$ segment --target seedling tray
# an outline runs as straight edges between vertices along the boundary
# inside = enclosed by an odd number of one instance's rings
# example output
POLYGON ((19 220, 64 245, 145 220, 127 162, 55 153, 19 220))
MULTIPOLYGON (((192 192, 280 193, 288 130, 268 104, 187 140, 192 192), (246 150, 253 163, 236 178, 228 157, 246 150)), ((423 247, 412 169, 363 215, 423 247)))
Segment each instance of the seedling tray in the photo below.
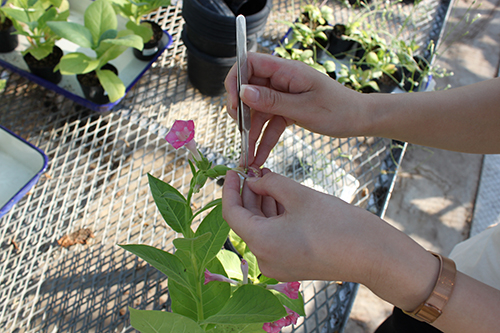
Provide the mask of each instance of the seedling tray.
MULTIPOLYGON (((101 112, 109 111, 123 99, 123 97, 117 101, 104 104, 97 104, 86 99, 75 75, 64 75, 60 83, 55 84, 37 76, 32 74, 29 70, 21 54, 29 45, 27 39, 23 36, 19 36, 19 45, 14 51, 7 53, 0 53, 0 65, 5 67, 21 75, 38 84, 65 96, 84 106, 96 111, 101 112)), ((125 96, 163 52, 167 48, 172 44, 172 38, 168 32, 164 31, 161 47, 155 57, 149 61, 142 61, 137 59, 133 54, 133 50, 130 48, 117 58, 110 62, 118 69, 119 77, 124 83, 126 89, 125 96)), ((82 24, 85 10, 92 1, 88 0, 69 0, 71 13, 68 20, 82 24)), ((89 56, 96 56, 92 50, 83 48, 71 42, 62 39, 55 43, 63 50, 64 54, 72 52, 81 52, 89 56)), ((118 29, 125 29, 126 20, 123 17, 118 17, 118 29)))
POLYGON ((0 218, 8 212, 37 182, 42 173, 47 169, 48 159, 43 151, 0 125, 0 218))

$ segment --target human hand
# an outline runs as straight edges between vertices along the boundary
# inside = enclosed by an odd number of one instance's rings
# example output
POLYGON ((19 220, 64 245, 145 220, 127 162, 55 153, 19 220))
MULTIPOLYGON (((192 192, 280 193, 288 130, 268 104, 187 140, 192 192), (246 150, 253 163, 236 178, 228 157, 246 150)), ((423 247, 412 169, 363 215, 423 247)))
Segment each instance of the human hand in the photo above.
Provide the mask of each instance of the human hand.
MULTIPOLYGON (((344 87, 336 81, 301 62, 288 60, 274 56, 249 52, 248 57, 249 85, 242 85, 241 97, 244 103, 252 108, 252 118, 250 134, 250 152, 255 152, 256 143, 260 136, 266 123, 268 127, 264 130, 255 159, 250 153, 250 163, 258 167, 262 166, 286 127, 294 123, 300 126, 317 133, 337 137, 345 137, 359 135, 368 120, 364 112, 368 105, 366 101, 370 97, 344 87)), ((228 95, 228 112, 235 119, 238 102, 237 81, 237 69, 234 65, 226 77, 225 84, 228 95)))
POLYGON ((299 184, 287 178, 266 170, 262 178, 247 178, 240 197, 240 180, 236 173, 228 172, 225 180, 222 199, 223 216, 233 230, 241 237, 258 260, 259 267, 263 274, 281 281, 314 280, 331 280, 358 282, 364 284, 380 297, 406 310, 412 310, 427 297, 435 281, 437 266, 435 258, 407 236, 368 211, 348 204, 335 197, 321 193, 299 184))

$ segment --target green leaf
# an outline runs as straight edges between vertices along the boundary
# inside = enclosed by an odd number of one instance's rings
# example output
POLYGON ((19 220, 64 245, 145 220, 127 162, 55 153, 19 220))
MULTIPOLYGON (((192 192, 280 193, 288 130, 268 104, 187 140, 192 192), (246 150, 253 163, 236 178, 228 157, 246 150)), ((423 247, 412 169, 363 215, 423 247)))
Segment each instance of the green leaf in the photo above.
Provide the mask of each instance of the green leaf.
POLYGON ((196 333, 204 333, 204 330, 194 321, 188 318, 178 314, 163 311, 159 311, 137 310, 129 307, 131 325, 136 329, 142 333, 179 333, 183 332, 196 333))
POLYGON ((87 27, 91 34, 93 38, 93 44, 97 46, 101 35, 108 30, 117 30, 117 18, 111 3, 106 0, 96 0, 90 4, 85 11, 84 16, 85 27, 87 27))
POLYGON ((168 225, 176 232, 183 233, 189 228, 190 228, 188 224, 192 215, 186 215, 186 211, 192 214, 191 208, 187 206, 187 201, 177 190, 170 185, 148 174, 150 188, 156 204, 161 214, 168 225))
POLYGON ((220 311, 216 314, 204 320, 202 323, 227 324, 241 324, 262 323, 275 321, 287 315, 286 311, 276 296, 268 290, 259 286, 246 284, 240 287, 234 292, 232 296, 220 311))
POLYGON ((72 22, 64 22, 52 21, 46 23, 49 28, 57 35, 62 38, 66 39, 82 47, 87 48, 92 48, 93 44, 92 34, 87 28, 79 24, 72 22))
POLYGON ((83 74, 88 73, 96 69, 99 65, 99 61, 86 55, 82 53, 76 52, 78 53, 70 53, 62 57, 59 63, 58 67, 62 75, 83 74))
POLYGON ((265 332, 262 327, 263 327, 263 323, 259 323, 255 324, 249 324, 231 325, 217 324, 216 327, 207 331, 209 333, 258 333, 265 332))
POLYGON ((194 253, 197 251, 211 238, 212 234, 209 232, 206 233, 201 235, 194 238, 178 238, 173 240, 174 246, 179 250, 183 250, 188 251, 194 253))
POLYGON ((237 255, 234 252, 227 250, 222 249, 217 255, 218 260, 221 262, 229 278, 236 279, 242 281, 243 278, 241 268, 241 261, 237 255))
POLYGON ((176 256, 172 254, 148 245, 132 244, 130 245, 119 245, 120 247, 140 257, 166 275, 169 279, 174 281, 187 288, 191 287, 188 281, 184 266, 180 260, 176 256))
POLYGON ((201 213, 216 206, 221 205, 222 201, 222 199, 220 198, 218 199, 216 199, 210 202, 195 213, 194 217, 195 217, 201 213))
POLYGON ((136 24, 136 23, 132 21, 128 21, 126 25, 126 28, 134 32, 134 33, 142 38, 143 43, 147 43, 151 38, 153 35, 152 29, 150 24, 144 22, 140 24, 136 24))
MULTIPOLYGON (((203 314, 204 318, 214 315, 221 309, 230 297, 231 289, 230 285, 227 283, 214 281, 204 285, 204 278, 198 279, 194 282, 201 285, 203 314)), ((172 299, 172 311, 184 315, 193 319, 193 320, 197 320, 197 303, 188 289, 173 281, 170 279, 168 284, 170 295, 172 299)), ((223 267, 219 260, 215 259, 206 267, 211 273, 226 275, 223 267)), ((195 290, 196 286, 191 286, 195 290)))
POLYGON ((291 299, 282 293, 278 291, 274 290, 269 290, 280 300, 281 304, 296 312, 301 316, 305 316, 304 303, 304 301, 301 293, 299 291, 297 299, 291 299))
POLYGON ((25 51, 27 51, 34 57, 38 60, 40 60, 46 57, 50 54, 52 53, 55 42, 46 42, 35 48, 30 48, 25 51))
POLYGON ((110 29, 110 30, 105 31, 100 37, 98 42, 97 45, 100 45, 101 41, 108 39, 113 39, 117 37, 118 33, 118 31, 114 29, 110 29))
POLYGON ((323 63, 323 67, 325 68, 328 73, 334 72, 336 69, 336 65, 334 61, 328 60, 323 63))
POLYGON ((196 254, 200 261, 200 266, 203 267, 214 258, 221 249, 227 238, 230 228, 226 221, 222 218, 222 208, 220 204, 214 208, 204 219, 196 231, 195 236, 202 235, 206 233, 211 233, 212 235, 210 241, 204 244, 196 253, 196 254))
POLYGON ((120 78, 116 74, 110 70, 105 70, 97 69, 96 72, 99 81, 108 95, 110 102, 115 102, 124 96, 126 89, 124 84, 120 78))

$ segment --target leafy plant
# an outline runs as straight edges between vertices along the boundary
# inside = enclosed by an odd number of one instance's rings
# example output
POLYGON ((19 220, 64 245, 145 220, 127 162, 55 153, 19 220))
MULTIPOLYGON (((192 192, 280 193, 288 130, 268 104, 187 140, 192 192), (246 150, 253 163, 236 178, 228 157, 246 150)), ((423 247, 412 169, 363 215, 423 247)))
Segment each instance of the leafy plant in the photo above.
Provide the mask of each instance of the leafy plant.
POLYGON ((141 22, 142 18, 146 15, 161 7, 166 7, 170 5, 170 0, 143 0, 139 2, 136 2, 132 0, 112 0, 114 7, 118 13, 129 20, 126 25, 127 28, 135 32, 135 33, 143 38, 143 42, 146 43, 150 40, 153 34, 150 23, 146 22, 141 22))
POLYGON ((375 80, 380 77, 382 73, 380 72, 374 72, 370 69, 363 69, 355 64, 351 62, 349 66, 344 64, 342 64, 340 69, 338 79, 337 77, 338 82, 342 83, 351 88, 357 91, 364 92, 376 92, 380 91, 379 85, 375 80))
POLYGON ((191 153, 190 167, 193 175, 188 193, 186 197, 170 185, 148 174, 151 191, 155 202, 166 223, 175 231, 184 236, 173 241, 176 251, 172 254, 147 245, 120 245, 126 250, 137 255, 168 276, 168 287, 172 303, 172 312, 135 310, 130 308, 131 324, 143 333, 156 332, 174 333, 181 332, 209 332, 213 333, 236 332, 273 332, 296 321, 299 315, 304 315, 302 295, 298 292, 299 282, 283 283, 263 276, 259 270, 256 258, 246 247, 238 243, 243 261, 233 252, 222 249, 230 231, 229 227, 222 217, 221 199, 214 200, 195 213, 192 209, 191 201, 193 194, 202 188, 208 177, 216 177, 224 175, 230 169, 224 166, 213 166, 196 148, 194 137, 194 121, 176 121, 165 139, 176 149, 185 146, 191 153), (193 221, 203 213, 208 213, 195 231, 191 228, 193 221))
POLYGON ((11 0, 8 7, 3 8, 4 13, 11 18, 17 34, 25 36, 30 44, 28 48, 22 51, 22 55, 30 54, 39 61, 52 53, 55 43, 60 37, 53 32, 46 23, 49 21, 66 21, 69 16, 69 4, 67 0, 11 0))
POLYGON ((6 9, 10 1, 4 1, 6 2, 1 1, 3 2, 0 2, 0 24, 3 24, 8 17, 4 11, 5 7, 6 9))
POLYGON ((314 60, 314 52, 309 49, 305 50, 301 49, 293 48, 288 49, 282 46, 281 46, 274 49, 274 51, 281 57, 287 59, 293 60, 297 60, 303 62, 321 72, 325 74, 331 73, 335 71, 336 67, 335 63, 330 60, 325 61, 322 65, 314 60))
POLYGON ((66 54, 61 60, 57 68, 60 70, 63 75, 79 74, 83 74, 95 71, 100 82, 104 89, 107 93, 111 102, 116 101, 125 94, 125 87, 123 83, 116 74, 109 70, 102 69, 103 66, 123 53, 127 48, 132 47, 142 50, 143 46, 142 38, 136 35, 130 30, 117 30, 117 17, 110 2, 106 0, 96 0, 89 5, 84 14, 84 25, 73 22, 60 22, 52 21, 46 23, 57 35, 70 41, 82 47, 92 49, 95 53, 95 57, 90 57, 83 53, 77 52, 66 54))

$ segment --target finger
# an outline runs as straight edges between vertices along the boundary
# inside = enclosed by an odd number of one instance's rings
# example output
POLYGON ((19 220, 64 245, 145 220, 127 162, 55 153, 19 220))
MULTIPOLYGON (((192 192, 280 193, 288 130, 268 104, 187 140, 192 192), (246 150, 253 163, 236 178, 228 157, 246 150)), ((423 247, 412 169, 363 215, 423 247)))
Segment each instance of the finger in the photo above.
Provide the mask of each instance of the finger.
MULTIPOLYGON (((264 127, 264 126, 271 116, 267 114, 259 112, 252 110, 251 126, 249 134, 249 152, 252 152, 249 160, 249 164, 252 165, 255 159, 256 143, 260 136, 264 127)), ((260 168, 260 165, 256 166, 260 168)))
POLYGON ((248 228, 252 217, 253 213, 243 207, 243 203, 240 194, 240 177, 235 171, 228 171, 225 178, 222 195, 222 209, 223 217, 234 231, 240 236, 246 234, 248 228))
MULTIPOLYGON (((280 205, 282 207, 279 203, 277 203, 275 199, 269 196, 265 196, 263 197, 262 198, 262 206, 261 204, 262 213, 267 217, 273 217, 279 215, 279 209, 280 205)), ((262 175, 265 175, 271 172, 269 169, 266 168, 262 170, 262 175)))
POLYGON ((249 188, 251 190, 255 193, 264 197, 267 196, 271 197, 278 203, 287 209, 293 209, 295 203, 307 200, 307 188, 290 179, 272 172, 270 172, 259 178, 248 178, 246 181, 249 188))
POLYGON ((245 180, 243 187, 242 193, 241 195, 243 206, 246 210, 247 209, 255 215, 262 216, 264 216, 261 209, 262 197, 256 194, 248 188, 248 187, 245 180))
POLYGON ((227 108, 228 112, 232 118, 236 119, 236 111, 238 103, 238 98, 237 75, 237 66, 235 63, 232 67, 228 73, 224 82, 225 88, 227 92, 227 108))
POLYGON ((257 153, 253 162, 254 165, 261 166, 265 163, 270 153, 280 139, 281 135, 287 127, 287 122, 285 118, 281 116, 273 116, 269 122, 265 130, 259 145, 257 153))

